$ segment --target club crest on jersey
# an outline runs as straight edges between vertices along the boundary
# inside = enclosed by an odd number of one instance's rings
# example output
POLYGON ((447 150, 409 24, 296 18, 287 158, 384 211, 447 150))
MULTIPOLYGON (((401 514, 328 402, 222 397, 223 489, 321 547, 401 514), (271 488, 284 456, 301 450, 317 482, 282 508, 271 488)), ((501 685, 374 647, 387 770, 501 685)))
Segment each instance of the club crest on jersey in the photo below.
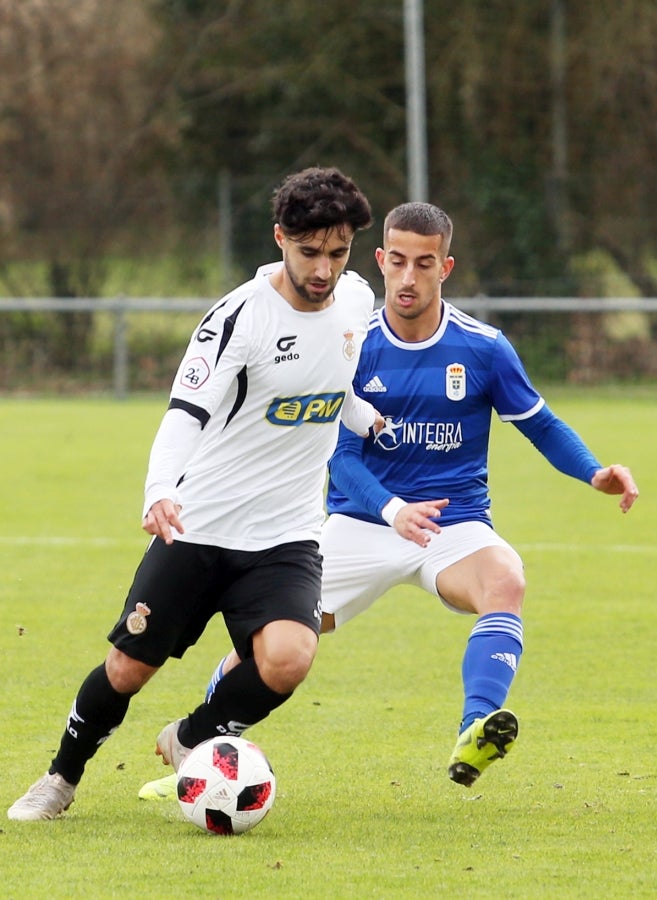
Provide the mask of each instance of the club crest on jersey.
POLYGON ((353 331, 349 330, 344 332, 345 342, 343 346, 343 354, 347 360, 351 361, 355 357, 356 351, 356 345, 354 341, 354 335, 353 331))
POLYGON ((466 370, 464 365, 460 363, 451 363, 446 368, 446 394, 447 398, 453 401, 459 401, 465 398, 466 394, 466 370))
POLYGON ((275 398, 267 410, 266 417, 271 424, 282 426, 298 426, 305 423, 325 424, 332 422, 337 418, 345 396, 344 392, 308 395, 285 398, 275 398))
POLYGON ((126 627, 129 632, 134 635, 142 634, 146 630, 148 622, 146 618, 151 612, 150 608, 145 603, 137 602, 135 610, 127 616, 126 627))
POLYGON ((210 375, 210 369, 206 361, 201 357, 196 357, 185 362, 180 378, 180 383, 186 387, 197 390, 206 382, 210 375))

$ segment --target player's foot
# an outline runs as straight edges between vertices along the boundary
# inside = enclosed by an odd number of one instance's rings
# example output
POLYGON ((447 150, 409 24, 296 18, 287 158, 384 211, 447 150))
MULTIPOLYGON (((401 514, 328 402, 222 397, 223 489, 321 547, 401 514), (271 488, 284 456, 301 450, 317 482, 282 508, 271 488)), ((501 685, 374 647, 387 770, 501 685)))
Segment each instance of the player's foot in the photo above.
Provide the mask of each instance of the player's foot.
POLYGON ((175 773, 162 778, 145 783, 138 792, 138 798, 145 800, 177 800, 177 777, 175 773))
POLYGON ((27 792, 10 807, 7 813, 9 819, 26 821, 47 820, 54 819, 68 809, 73 802, 76 785, 69 784, 59 773, 51 774, 47 773, 29 788, 27 792))
POLYGON ((180 719, 167 725, 160 733, 156 742, 156 754, 162 757, 164 763, 171 766, 177 771, 183 759, 190 752, 191 748, 185 746, 178 740, 178 732, 179 726, 183 719, 180 719))
POLYGON ((481 719, 477 719, 459 735, 448 768, 449 777, 454 781, 465 786, 471 786, 485 769, 495 760, 504 757, 512 747, 518 735, 518 722, 516 717, 510 710, 500 709, 481 719))

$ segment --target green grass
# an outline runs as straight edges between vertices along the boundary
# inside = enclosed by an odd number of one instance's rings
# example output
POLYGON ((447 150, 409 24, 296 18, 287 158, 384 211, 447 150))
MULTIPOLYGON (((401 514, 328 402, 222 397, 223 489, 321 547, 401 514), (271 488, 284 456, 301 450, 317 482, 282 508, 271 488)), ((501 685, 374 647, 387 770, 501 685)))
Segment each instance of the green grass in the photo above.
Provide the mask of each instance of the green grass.
MULTIPOLYGON (((155 898, 415 898, 654 897, 657 880, 654 663, 657 401, 647 391, 550 391, 551 406, 578 429, 604 461, 630 464, 643 495, 628 517, 608 498, 556 473, 512 427, 495 424, 491 470, 495 525, 522 553, 527 568, 526 650, 509 702, 521 720, 520 739, 510 758, 492 767, 471 791, 455 785, 444 774, 461 708, 460 659, 473 620, 451 614, 419 590, 398 588, 337 634, 323 638, 314 669, 291 701, 250 732, 272 760, 278 779, 278 798, 270 815, 251 834, 231 839, 209 837, 184 822, 175 804, 149 804, 135 798, 141 782, 165 772, 152 752, 160 726, 196 706, 214 662, 229 646, 221 620, 211 623, 201 641, 180 661, 171 661, 133 703, 125 723, 91 762, 72 808, 62 821, 36 823, 0 822, 2 898, 126 897, 155 898)), ((134 398, 123 404, 96 399, 4 400, 0 412, 3 513, 0 518, 3 777, 0 783, 0 806, 6 808, 49 764, 78 684, 107 651, 105 636, 117 615, 146 540, 139 527, 142 485, 148 450, 165 404, 164 398, 134 398)))

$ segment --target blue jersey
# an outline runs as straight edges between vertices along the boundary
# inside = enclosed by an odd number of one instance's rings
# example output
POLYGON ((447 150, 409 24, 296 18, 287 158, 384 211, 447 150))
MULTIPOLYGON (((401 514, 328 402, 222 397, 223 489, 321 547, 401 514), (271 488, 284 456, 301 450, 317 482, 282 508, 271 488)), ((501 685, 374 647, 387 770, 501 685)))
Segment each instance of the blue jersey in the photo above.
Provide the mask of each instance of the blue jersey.
POLYGON ((492 410, 504 421, 513 421, 559 469, 587 480, 599 465, 576 435, 550 412, 531 382, 514 348, 499 330, 473 318, 444 301, 440 327, 430 339, 415 343, 402 342, 392 331, 381 308, 372 315, 354 381, 355 393, 371 401, 385 419, 385 428, 375 437, 364 441, 341 427, 338 444, 330 465, 327 511, 381 523, 380 511, 395 495, 409 502, 446 498, 450 501, 439 519, 442 525, 477 520, 490 524, 488 481, 488 449, 492 410), (532 419, 541 422, 541 429, 532 434, 532 419))

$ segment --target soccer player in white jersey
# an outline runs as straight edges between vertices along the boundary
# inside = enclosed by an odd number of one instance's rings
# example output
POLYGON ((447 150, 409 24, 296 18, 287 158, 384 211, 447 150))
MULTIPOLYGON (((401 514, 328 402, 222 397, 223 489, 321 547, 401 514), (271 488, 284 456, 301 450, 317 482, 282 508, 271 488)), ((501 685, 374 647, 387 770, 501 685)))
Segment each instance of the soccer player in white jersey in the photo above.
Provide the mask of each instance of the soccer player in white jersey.
POLYGON ((219 733, 239 734, 288 699, 309 670, 315 655, 321 620, 319 532, 324 518, 323 497, 327 462, 335 446, 340 418, 362 435, 375 423, 374 406, 354 394, 351 386, 375 297, 365 281, 345 270, 355 232, 372 224, 369 202, 353 182, 337 169, 311 168, 286 179, 273 197, 274 237, 284 261, 267 277, 259 276, 230 292, 209 311, 194 333, 174 380, 169 405, 152 447, 145 491, 143 528, 154 537, 136 573, 121 616, 110 633, 111 648, 104 663, 88 674, 75 699, 51 769, 8 809, 9 819, 52 819, 69 807, 88 760, 122 722, 132 698, 170 656, 179 657, 198 639, 212 615, 221 612, 242 663, 220 683, 212 697, 190 715, 165 727, 157 740, 157 753, 176 768, 191 747, 219 733))
MULTIPOLYGON (((385 281, 385 307, 373 313, 354 381, 356 394, 373 399, 386 424, 375 436, 361 442, 343 428, 331 463, 327 507, 329 515, 321 534, 323 631, 331 631, 364 610, 393 585, 414 584, 441 599, 447 608, 477 617, 466 646, 462 668, 464 702, 459 735, 447 769, 451 780, 470 787, 492 761, 506 755, 518 733, 517 717, 504 706, 524 646, 521 610, 525 589, 522 561, 516 551, 493 530, 487 481, 487 459, 492 410, 519 429, 557 469, 605 493, 621 495, 620 508, 627 513, 639 493, 628 468, 620 465, 602 466, 574 431, 553 413, 531 383, 516 352, 499 330, 470 317, 442 298, 442 286, 455 264, 449 253, 453 224, 443 211, 428 203, 409 203, 391 210, 384 223, 384 246, 375 253, 385 281)), ((170 779, 144 784, 139 795, 145 799, 172 796, 170 779)), ((234 650, 218 666, 207 690, 209 699, 225 673, 240 665, 234 650)))

